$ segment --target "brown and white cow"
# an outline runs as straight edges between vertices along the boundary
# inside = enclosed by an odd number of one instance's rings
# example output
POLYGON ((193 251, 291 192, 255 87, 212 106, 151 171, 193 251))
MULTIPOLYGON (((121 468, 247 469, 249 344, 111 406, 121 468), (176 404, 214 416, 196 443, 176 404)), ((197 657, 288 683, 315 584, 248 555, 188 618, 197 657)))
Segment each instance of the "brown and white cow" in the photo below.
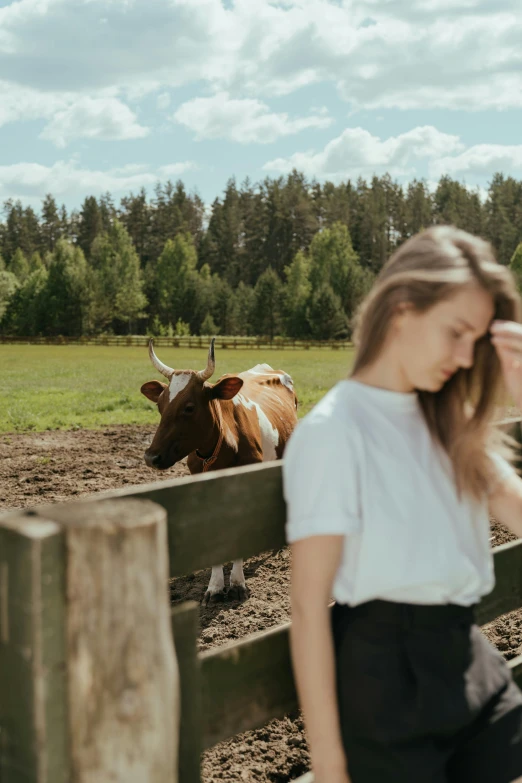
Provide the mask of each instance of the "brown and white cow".
MULTIPOLYGON (((141 392, 158 406, 161 420, 152 442, 144 456, 148 467, 164 470, 186 457, 191 474, 244 465, 281 458, 287 441, 297 422, 297 401, 291 377, 283 371, 276 371, 266 364, 260 364, 236 375, 225 374, 215 384, 207 383, 215 369, 214 340, 211 341, 206 368, 199 372, 188 370, 175 370, 163 364, 155 355, 152 338, 149 342, 150 359, 158 371, 168 379, 168 383, 150 381, 141 386, 141 392)), ((228 593, 229 598, 244 600, 249 595, 245 582, 242 559, 233 562, 228 593)), ((203 602, 221 600, 225 597, 223 566, 213 566, 209 584, 203 602)))

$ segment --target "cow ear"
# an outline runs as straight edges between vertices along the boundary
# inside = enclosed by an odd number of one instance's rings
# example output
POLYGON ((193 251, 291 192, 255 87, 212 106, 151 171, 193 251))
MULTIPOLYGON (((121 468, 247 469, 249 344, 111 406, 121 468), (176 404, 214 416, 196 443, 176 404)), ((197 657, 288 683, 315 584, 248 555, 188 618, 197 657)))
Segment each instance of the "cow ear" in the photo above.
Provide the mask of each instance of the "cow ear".
POLYGON ((167 384, 155 380, 144 383, 139 391, 150 400, 156 404, 165 388, 167 388, 167 384))
POLYGON ((209 390, 210 397, 214 399, 230 400, 238 393, 243 385, 243 380, 236 376, 230 376, 222 379, 213 385, 209 384, 205 384, 209 390))

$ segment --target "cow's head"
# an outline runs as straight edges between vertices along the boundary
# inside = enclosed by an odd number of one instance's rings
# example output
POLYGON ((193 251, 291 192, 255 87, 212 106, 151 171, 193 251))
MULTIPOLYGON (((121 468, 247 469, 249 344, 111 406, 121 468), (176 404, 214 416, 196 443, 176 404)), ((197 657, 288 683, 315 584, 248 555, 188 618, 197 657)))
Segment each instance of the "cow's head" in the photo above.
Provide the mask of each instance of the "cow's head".
POLYGON ((149 342, 149 355, 153 364, 160 373, 168 379, 168 384, 156 380, 147 382, 141 387, 141 391, 148 399, 157 404, 161 416, 161 420, 152 442, 144 455, 145 461, 149 467, 162 470, 170 467, 197 449, 205 454, 214 448, 216 439, 215 418, 211 409, 211 403, 213 399, 230 400, 237 394, 243 385, 242 379, 235 376, 224 376, 215 384, 207 383, 215 370, 214 338, 209 349, 207 367, 199 372, 188 370, 175 370, 163 364, 155 355, 152 337, 149 342))

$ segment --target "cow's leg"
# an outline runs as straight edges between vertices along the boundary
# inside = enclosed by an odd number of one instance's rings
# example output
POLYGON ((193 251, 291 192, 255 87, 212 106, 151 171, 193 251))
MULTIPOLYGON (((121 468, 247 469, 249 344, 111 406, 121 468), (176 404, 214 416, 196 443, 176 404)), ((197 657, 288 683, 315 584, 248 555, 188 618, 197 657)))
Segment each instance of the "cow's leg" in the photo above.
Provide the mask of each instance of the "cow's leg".
POLYGON ((212 571, 208 587, 204 597, 202 603, 206 605, 211 602, 223 601, 225 597, 224 582, 224 578, 223 565, 212 567, 212 571))
POLYGON ((247 588, 243 571, 243 559, 234 561, 230 576, 230 586, 227 595, 229 599, 243 601, 249 597, 250 593, 249 589, 247 588))

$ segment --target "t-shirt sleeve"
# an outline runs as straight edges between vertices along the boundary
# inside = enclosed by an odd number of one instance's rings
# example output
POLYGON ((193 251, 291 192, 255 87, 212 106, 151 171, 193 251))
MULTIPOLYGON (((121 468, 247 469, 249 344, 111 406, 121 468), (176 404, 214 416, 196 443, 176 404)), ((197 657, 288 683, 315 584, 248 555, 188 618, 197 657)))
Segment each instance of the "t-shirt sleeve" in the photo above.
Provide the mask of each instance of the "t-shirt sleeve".
POLYGON ((499 486, 502 482, 513 475, 517 475, 513 466, 505 459, 496 452, 492 450, 488 450, 488 455, 492 463, 492 474, 487 488, 488 494, 492 494, 499 486))
POLYGON ((303 419, 297 426, 288 442, 283 461, 284 494, 287 505, 286 537, 289 543, 309 536, 335 534, 345 535, 357 531, 361 525, 359 479, 355 440, 347 436, 339 424, 325 417, 303 419))

